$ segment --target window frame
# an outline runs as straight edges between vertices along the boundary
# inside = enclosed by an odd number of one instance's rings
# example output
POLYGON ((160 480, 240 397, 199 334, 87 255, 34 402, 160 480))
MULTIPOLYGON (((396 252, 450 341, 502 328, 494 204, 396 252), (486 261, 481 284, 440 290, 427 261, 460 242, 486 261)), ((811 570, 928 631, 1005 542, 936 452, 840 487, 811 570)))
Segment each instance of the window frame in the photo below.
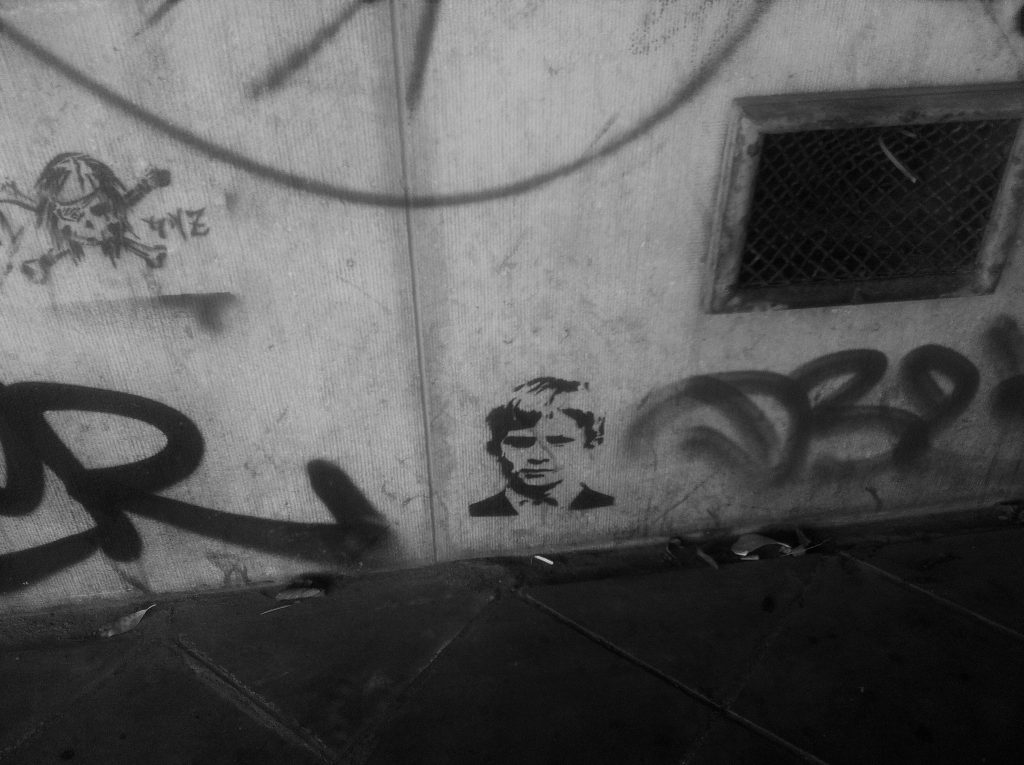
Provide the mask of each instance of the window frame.
POLYGON ((1017 235, 1024 216, 1024 84, 1018 82, 955 87, 856 91, 747 97, 735 99, 720 172, 714 227, 710 239, 708 261, 710 273, 705 282, 704 310, 709 313, 724 313, 982 295, 994 293, 1009 256, 1017 244, 1017 235), (746 238, 747 221, 757 179, 764 135, 819 130, 923 124, 994 119, 1021 119, 971 274, 895 278, 827 285, 806 284, 738 289, 737 284, 746 238))

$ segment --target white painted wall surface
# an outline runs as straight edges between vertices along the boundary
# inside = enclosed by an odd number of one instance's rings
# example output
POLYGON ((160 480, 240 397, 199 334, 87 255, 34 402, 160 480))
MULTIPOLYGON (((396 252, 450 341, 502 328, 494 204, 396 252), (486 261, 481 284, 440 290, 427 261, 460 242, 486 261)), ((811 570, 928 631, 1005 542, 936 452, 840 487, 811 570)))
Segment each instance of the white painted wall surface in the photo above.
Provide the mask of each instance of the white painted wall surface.
MULTIPOLYGON (((388 523, 387 541, 365 555, 313 560, 192 532, 126 511, 145 544, 136 560, 118 562, 100 551, 0 595, 6 609, 134 590, 172 591, 265 581, 321 568, 414 565, 437 559, 606 545, 682 533, 812 519, 819 521, 989 503, 1020 492, 1018 424, 994 417, 989 403, 994 386, 1018 371, 983 340, 993 324, 1024 321, 1019 300, 1024 278, 1015 253, 995 294, 983 297, 726 315, 705 315, 701 301, 718 174, 732 99, 749 95, 1021 81, 1024 71, 1019 2, 736 0, 443 0, 439 3, 241 0, 0 2, 0 174, 27 192, 47 160, 64 151, 82 151, 103 160, 130 186, 150 165, 171 170, 172 183, 149 194, 130 214, 140 240, 162 242, 143 218, 203 207, 208 235, 188 238, 169 231, 167 264, 158 270, 124 257, 116 270, 98 251, 54 267, 48 285, 30 284, 18 264, 49 245, 28 211, 2 208, 25 233, 0 287, 1 382, 47 381, 131 392, 172 406, 196 423, 206 443, 201 466, 159 495, 244 516, 307 524, 333 521, 304 472, 309 460, 327 460, 344 470, 388 523), (819 457, 872 457, 892 446, 879 431, 820 440, 792 479, 773 487, 678 446, 695 423, 731 426, 700 406, 667 408, 657 437, 626 439, 644 396, 693 375, 747 370, 787 373, 819 356, 856 347, 885 352, 890 372, 860 403, 911 408, 896 377, 900 357, 930 342, 952 348, 974 362, 982 381, 969 409, 937 437, 915 467, 821 477, 810 469, 819 457), (483 417, 519 384, 539 375, 586 381, 606 424, 604 443, 590 452, 589 485, 616 498, 615 506, 582 511, 537 506, 514 517, 470 518, 467 507, 503 488, 483 417), (169 296, 230 294, 215 332, 169 296)), ((44 500, 30 514, 0 518, 0 555, 12 556, 90 529, 93 522, 49 471, 44 500)), ((84 461, 141 458, 161 448, 158 434, 102 416, 62 415, 66 441, 84 461)), ((783 439, 792 423, 769 401, 758 402, 783 439)))

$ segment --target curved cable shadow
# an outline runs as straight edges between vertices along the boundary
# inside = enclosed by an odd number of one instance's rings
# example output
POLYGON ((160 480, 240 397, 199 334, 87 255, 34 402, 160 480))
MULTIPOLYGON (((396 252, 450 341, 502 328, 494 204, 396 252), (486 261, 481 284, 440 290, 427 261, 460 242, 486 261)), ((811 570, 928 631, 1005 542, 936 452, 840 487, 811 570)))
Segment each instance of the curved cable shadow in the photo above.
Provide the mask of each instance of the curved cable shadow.
POLYGON ((708 84, 719 68, 749 36, 769 6, 770 2, 758 2, 742 27, 716 54, 711 57, 657 109, 629 130, 603 146, 546 171, 512 182, 475 191, 423 195, 374 192, 321 181, 296 173, 279 169, 203 137, 183 126, 176 124, 133 102, 84 72, 22 32, 5 20, 0 19, 0 39, 5 39, 106 103, 150 127, 216 161, 224 163, 281 186, 316 196, 355 204, 396 208, 428 208, 473 204, 517 195, 536 189, 575 172, 596 161, 611 156, 670 117, 708 84))

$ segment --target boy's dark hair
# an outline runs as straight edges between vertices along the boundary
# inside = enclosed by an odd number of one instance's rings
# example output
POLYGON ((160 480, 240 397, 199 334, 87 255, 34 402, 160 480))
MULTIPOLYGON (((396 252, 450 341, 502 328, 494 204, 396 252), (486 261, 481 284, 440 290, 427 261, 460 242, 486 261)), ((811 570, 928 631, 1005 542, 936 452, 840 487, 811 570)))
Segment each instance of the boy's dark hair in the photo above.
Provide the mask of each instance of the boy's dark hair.
POLYGON ((505 404, 492 409, 486 416, 486 423, 492 435, 486 446, 487 453, 497 457, 501 457, 501 442, 510 431, 534 427, 544 413, 537 406, 556 409, 572 419, 584 432, 583 447, 592 448, 603 442, 604 430, 604 418, 598 416, 592 411, 569 407, 555 407, 555 399, 560 395, 589 389, 587 384, 553 377, 536 377, 512 389, 515 396, 505 404), (532 399, 529 403, 523 400, 527 396, 532 399))

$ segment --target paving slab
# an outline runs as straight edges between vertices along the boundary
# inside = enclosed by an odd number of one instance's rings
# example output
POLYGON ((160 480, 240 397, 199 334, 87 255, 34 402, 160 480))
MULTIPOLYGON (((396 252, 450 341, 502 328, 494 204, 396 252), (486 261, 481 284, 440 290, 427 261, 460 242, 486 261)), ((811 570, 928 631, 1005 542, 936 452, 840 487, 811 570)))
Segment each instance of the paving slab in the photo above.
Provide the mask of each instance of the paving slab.
POLYGON ((528 596, 692 689, 724 703, 735 693, 768 636, 775 631, 794 607, 823 559, 819 555, 763 561, 741 562, 715 569, 686 569, 666 573, 527 588, 528 596))
POLYGON ((144 654, 136 652, 128 662, 84 698, 43 726, 39 731, 2 761, 23 764, 68 762, 101 765, 175 765, 221 763, 260 765, 319 763, 323 761, 314 754, 282 738, 200 682, 180 658, 165 647, 155 646, 144 654))
POLYGON ((853 548, 850 554, 893 575, 1024 634, 1024 527, 954 535, 925 540, 878 546, 853 548))
POLYGON ((850 559, 828 558, 803 598, 803 607, 792 610, 780 632, 774 636, 732 707, 737 712, 830 763, 907 762, 947 763, 1018 762, 1024 747, 1024 641, 876 573, 850 559))
POLYGON ((0 650, 0 751, 0 760, 2 755, 45 723, 77 703, 87 692, 107 677, 125 661, 124 646, 94 641, 86 643, 68 644, 51 648, 8 648, 0 650))
MULTIPOLYGON (((670 684, 608 650, 523 600, 509 596, 492 604, 472 626, 441 655, 410 692, 407 702, 364 744, 368 763, 445 763, 449 765, 496 763, 575 764, 678 763, 720 716, 670 684)), ((726 721, 738 741, 749 741, 750 733, 735 723, 726 721)))
POLYGON ((443 569, 375 576, 344 583, 324 597, 303 600, 289 604, 253 593, 218 602, 198 602, 177 606, 169 621, 169 629, 188 652, 223 676, 232 678, 258 697, 283 720, 311 733, 333 751, 342 751, 364 725, 372 722, 389 708, 402 691, 495 595, 487 581, 461 577, 453 567, 443 569))

